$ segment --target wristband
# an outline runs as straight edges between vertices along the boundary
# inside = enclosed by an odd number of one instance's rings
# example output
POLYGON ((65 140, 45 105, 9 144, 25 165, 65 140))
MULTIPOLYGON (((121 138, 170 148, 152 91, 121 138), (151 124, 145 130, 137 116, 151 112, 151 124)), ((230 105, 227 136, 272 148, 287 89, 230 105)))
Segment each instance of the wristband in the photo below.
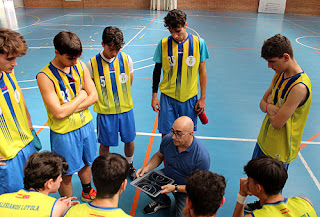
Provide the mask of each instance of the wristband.
POLYGON ((176 184, 174 185, 175 187, 174 193, 178 192, 178 185, 176 184))
POLYGON ((267 103, 265 109, 267 114, 267 111, 268 113, 267 107, 270 103, 267 103))
POLYGON ((237 202, 240 204, 244 205, 246 200, 247 196, 243 196, 239 194, 241 193, 238 193, 237 198, 237 202))

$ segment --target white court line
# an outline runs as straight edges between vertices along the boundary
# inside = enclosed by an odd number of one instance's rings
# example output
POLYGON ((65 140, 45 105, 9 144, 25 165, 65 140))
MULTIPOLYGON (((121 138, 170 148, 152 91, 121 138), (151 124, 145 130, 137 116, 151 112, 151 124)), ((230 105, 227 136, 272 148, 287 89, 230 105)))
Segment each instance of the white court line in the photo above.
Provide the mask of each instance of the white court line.
POLYGON ((310 46, 308 46, 300 42, 299 43, 299 39, 304 38, 311 37, 315 38, 313 37, 320 37, 320 36, 304 36, 296 38, 296 40, 295 41, 299 44, 306 47, 313 49, 320 50, 320 49, 314 48, 310 46))
POLYGON ((22 29, 30 27, 36 25, 38 25, 45 22, 57 19, 64 17, 66 16, 64 15, 50 19, 46 20, 33 24, 27 26, 19 27, 18 28, 19 30, 22 29))
POLYGON ((140 60, 133 62, 134 63, 142 62, 148 60, 153 59, 153 57, 149 57, 151 58, 148 58, 140 60))
POLYGON ((32 87, 20 88, 23 90, 33 89, 37 89, 38 87, 39 86, 36 86, 32 87))
POLYGON ((134 69, 134 71, 135 71, 146 68, 150 67, 155 65, 156 64, 153 64, 145 66, 138 68, 134 69))
MULTIPOLYGON (((214 137, 200 136, 196 136, 196 138, 209 140, 213 140, 230 141, 234 141, 241 142, 245 141, 252 142, 257 142, 257 140, 255 139, 236 138, 218 137, 214 137)), ((137 135, 146 136, 154 136, 161 137, 162 135, 163 134, 157 133, 150 133, 140 132, 136 132, 137 135)), ((320 145, 320 142, 304 141, 302 141, 301 144, 316 144, 320 145)), ((41 128, 45 129, 49 129, 49 127, 47 126, 33 125, 34 128, 41 129, 41 128)))
POLYGON ((36 79, 31 79, 33 80, 26 80, 18 81, 18 83, 22 83, 27 82, 36 81, 36 79))
POLYGON ((299 151, 298 155, 306 169, 314 182, 320 192, 320 186, 319 182, 315 176, 305 160, 300 152, 299 151))

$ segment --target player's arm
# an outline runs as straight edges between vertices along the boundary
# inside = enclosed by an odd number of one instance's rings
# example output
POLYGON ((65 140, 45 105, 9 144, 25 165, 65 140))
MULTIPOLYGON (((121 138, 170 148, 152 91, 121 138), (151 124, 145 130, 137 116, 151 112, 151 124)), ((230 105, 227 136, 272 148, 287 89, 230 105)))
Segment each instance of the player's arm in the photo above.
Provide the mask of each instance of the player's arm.
POLYGON ((137 177, 141 177, 144 174, 155 168, 156 168, 161 164, 164 159, 164 155, 158 151, 158 152, 154 154, 150 161, 147 165, 147 166, 144 167, 140 169, 136 172, 137 177))
POLYGON ((87 93, 88 97, 80 103, 80 104, 75 111, 75 112, 79 112, 87 108, 92 105, 98 101, 98 96, 94 83, 91 78, 90 73, 86 65, 81 61, 84 72, 84 82, 83 91, 84 89, 87 93))
MULTIPOLYGON (((242 197, 246 197, 252 194, 249 191, 248 182, 248 178, 241 178, 240 181, 240 189, 238 194, 242 196, 242 197)), ((233 215, 233 217, 252 217, 252 215, 250 214, 244 216, 244 207, 245 203, 239 202, 237 198, 237 201, 235 209, 233 215)))
POLYGON ((277 115, 269 115, 269 118, 272 125, 275 129, 279 129, 283 127, 289 118, 291 117, 298 106, 305 102, 308 96, 308 91, 307 87, 303 84, 299 83, 292 88, 287 98, 287 99, 283 105, 276 114, 277 115))
POLYGON ((39 88, 40 91, 44 102, 47 107, 54 117, 58 119, 62 119, 70 115, 75 112, 75 111, 83 100, 85 100, 88 96, 86 91, 82 90, 79 93, 73 100, 67 103, 61 104, 57 95, 53 84, 47 76, 43 73, 39 73, 37 76, 37 80, 39 88))
POLYGON ((162 65, 162 63, 156 63, 154 69, 153 73, 152 86, 152 101, 151 105, 154 111, 159 112, 160 110, 160 103, 157 96, 158 89, 160 81, 162 65))
POLYGON ((205 62, 200 62, 199 69, 199 74, 200 86, 201 96, 199 100, 197 102, 195 106, 195 111, 196 111, 198 115, 204 112, 205 108, 206 91, 207 85, 207 77, 206 62, 204 61, 205 62))
POLYGON ((76 205, 81 203, 79 201, 75 201, 73 200, 77 198, 76 197, 72 197, 66 198, 67 197, 62 197, 57 200, 55 205, 54 206, 52 210, 52 217, 62 217, 70 207, 76 205))
POLYGON ((134 73, 133 75, 134 72, 133 67, 133 63, 132 58, 128 55, 127 54, 128 60, 128 62, 130 74, 131 85, 130 83, 131 86, 133 82, 133 77, 134 73))

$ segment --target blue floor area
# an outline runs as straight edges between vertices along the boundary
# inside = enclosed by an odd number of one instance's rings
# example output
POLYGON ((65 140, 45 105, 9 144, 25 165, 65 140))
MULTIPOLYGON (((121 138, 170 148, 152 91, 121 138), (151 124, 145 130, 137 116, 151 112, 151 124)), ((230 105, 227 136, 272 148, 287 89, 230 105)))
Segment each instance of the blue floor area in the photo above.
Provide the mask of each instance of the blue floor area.
MULTIPOLYGON (((206 61, 208 76, 206 112, 210 122, 206 125, 199 124, 196 136, 207 137, 201 140, 210 152, 211 162, 211 171, 224 175, 227 179, 226 202, 218 212, 218 216, 232 216, 239 187, 239 179, 244 176, 243 167, 251 157, 264 115, 260 110, 259 103, 264 93, 270 85, 274 72, 267 67, 267 62, 260 57, 260 49, 264 40, 278 33, 285 35, 291 40, 296 60, 312 80, 313 101, 304 133, 303 142, 320 132, 320 72, 320 17, 307 15, 288 15, 217 11, 187 11, 188 32, 205 38, 210 54, 210 59, 206 61)), ((169 35, 162 21, 167 12, 130 9, 74 9, 16 8, 15 15, 1 16, 0 27, 8 27, 18 30, 26 38, 29 48, 27 55, 21 57, 15 70, 16 76, 23 91, 35 129, 43 126, 47 120, 47 114, 35 78, 37 73, 54 58, 53 37, 60 31, 67 30, 75 32, 81 39, 84 50, 81 60, 86 62, 102 49, 100 42, 103 29, 107 26, 117 26, 123 31, 126 44, 122 51, 132 56, 134 64, 134 78, 132 88, 137 135, 135 142, 136 146, 134 160, 136 168, 142 167, 145 157, 156 115, 151 106, 151 81, 154 63, 152 59, 156 46, 160 39, 169 35)), ((320 161, 318 157, 320 150, 320 137, 313 139, 314 144, 309 144, 301 151, 301 155, 289 166, 289 178, 283 192, 284 197, 306 196, 313 202, 317 213, 320 213, 320 188, 318 180, 320 179, 320 161)), ((136 189, 129 184, 127 190, 121 195, 119 205, 126 213, 130 213, 136 189)), ((134 216, 146 216, 141 211, 151 200, 141 192, 134 216)), ((39 135, 45 150, 50 150, 49 128, 44 128, 39 135)), ((74 195, 81 198, 81 184, 76 174, 73 179, 74 195)), ((171 209, 161 210, 151 216, 174 216, 173 203, 171 209)), ((158 151, 161 138, 156 135, 151 150, 151 156, 158 151)), ((123 143, 110 151, 123 154, 123 143)), ((90 107, 96 125, 96 115, 90 107)), ((250 202, 256 198, 248 198, 250 202)))

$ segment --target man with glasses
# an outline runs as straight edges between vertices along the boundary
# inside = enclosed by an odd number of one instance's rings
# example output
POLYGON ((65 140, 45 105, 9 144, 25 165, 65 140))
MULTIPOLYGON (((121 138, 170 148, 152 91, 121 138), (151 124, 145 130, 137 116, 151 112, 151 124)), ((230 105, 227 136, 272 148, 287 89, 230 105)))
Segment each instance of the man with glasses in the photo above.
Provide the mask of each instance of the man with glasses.
POLYGON ((133 103, 131 93, 131 87, 133 79, 133 64, 130 56, 120 51, 124 43, 124 39, 122 31, 118 28, 113 26, 109 26, 104 29, 101 42, 103 49, 100 53, 90 59, 88 67, 91 72, 91 76, 95 83, 99 98, 98 102, 94 106, 94 111, 98 113, 97 117, 98 141, 100 144, 100 155, 105 155, 109 153, 109 146, 118 146, 118 133, 120 133, 121 140, 124 144, 124 150, 126 158, 130 166, 129 175, 131 179, 135 179, 136 170, 133 165, 134 145, 134 141, 136 134, 133 110, 133 103))
POLYGON ((196 138, 194 137, 193 133, 194 125, 192 119, 186 116, 182 116, 175 120, 169 134, 164 137, 161 142, 159 151, 155 153, 146 167, 142 168, 137 171, 137 178, 148 172, 156 168, 165 160, 164 169, 160 170, 164 175, 174 179, 176 183, 162 186, 163 190, 160 195, 156 197, 151 197, 154 201, 145 207, 143 211, 146 214, 151 214, 156 212, 160 209, 169 207, 171 202, 168 193, 173 192, 176 201, 175 205, 176 215, 177 217, 184 216, 182 211, 186 204, 186 200, 187 196, 186 191, 186 178, 197 169, 205 171, 210 169, 210 157, 208 152, 204 145, 196 138))

